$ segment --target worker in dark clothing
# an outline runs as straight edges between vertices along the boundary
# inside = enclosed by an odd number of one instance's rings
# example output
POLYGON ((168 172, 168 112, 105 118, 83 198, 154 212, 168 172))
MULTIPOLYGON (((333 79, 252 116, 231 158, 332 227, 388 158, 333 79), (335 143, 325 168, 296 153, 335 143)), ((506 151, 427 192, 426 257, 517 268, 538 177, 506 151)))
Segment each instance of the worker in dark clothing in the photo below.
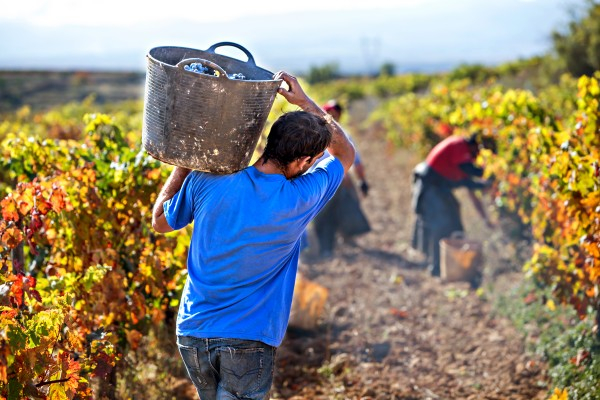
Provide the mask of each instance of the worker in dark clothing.
MULTIPOLYGON (((371 230, 367 217, 362 209, 353 178, 347 173, 333 198, 314 219, 314 229, 319 245, 319 257, 324 260, 333 256, 336 243, 336 238, 339 234, 346 243, 353 243, 354 237, 367 233, 371 230)), ((358 187, 365 198, 368 194, 369 188, 363 163, 357 149, 352 169, 360 182, 358 187)), ((340 121, 343 109, 336 100, 330 100, 321 108, 332 116, 335 121, 340 121)))
POLYGON ((493 227, 475 190, 484 189, 491 184, 491 180, 482 179, 484 170, 474 164, 480 147, 477 135, 472 135, 469 139, 458 136, 450 136, 435 146, 428 155, 425 161, 418 164, 413 171, 413 192, 412 207, 417 216, 413 235, 412 247, 427 255, 428 268, 433 276, 440 276, 440 259, 439 240, 449 237, 455 232, 464 232, 461 220, 459 203, 452 193, 453 188, 464 187, 469 189, 468 193, 476 209, 488 227, 493 227))

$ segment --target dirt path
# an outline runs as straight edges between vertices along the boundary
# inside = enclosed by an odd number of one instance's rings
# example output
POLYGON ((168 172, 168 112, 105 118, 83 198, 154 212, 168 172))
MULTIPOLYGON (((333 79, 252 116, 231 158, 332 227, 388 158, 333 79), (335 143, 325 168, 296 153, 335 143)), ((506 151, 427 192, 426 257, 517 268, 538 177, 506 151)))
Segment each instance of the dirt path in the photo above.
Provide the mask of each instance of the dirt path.
MULTIPOLYGON (((311 332, 298 332, 290 330, 278 354, 278 370, 275 376, 273 398, 304 399, 545 399, 543 363, 524 355, 523 340, 507 320, 493 314, 489 300, 495 290, 505 290, 519 275, 500 275, 487 270, 483 285, 483 296, 477 294, 465 283, 442 283, 406 259, 414 216, 410 211, 410 171, 418 160, 408 151, 387 151, 385 139, 373 132, 354 135, 365 163, 372 189, 363 203, 374 231, 357 239, 355 245, 337 244, 335 259, 325 262, 305 262, 299 267, 305 276, 329 289, 329 297, 321 327, 311 332), (493 287, 489 276, 495 276, 493 287)), ((495 233, 486 230, 476 219, 467 202, 463 202, 463 215, 468 235, 493 240, 495 233)), ((487 246, 488 269, 498 267, 501 254, 496 253, 498 246, 487 246)))

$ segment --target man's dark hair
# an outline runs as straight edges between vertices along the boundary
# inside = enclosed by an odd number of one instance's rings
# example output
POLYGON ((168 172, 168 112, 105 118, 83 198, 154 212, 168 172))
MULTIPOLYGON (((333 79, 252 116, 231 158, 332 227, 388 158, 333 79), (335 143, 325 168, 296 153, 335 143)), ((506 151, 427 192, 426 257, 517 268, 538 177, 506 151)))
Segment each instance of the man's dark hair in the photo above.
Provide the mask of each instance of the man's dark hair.
POLYGON ((272 160, 284 167, 299 158, 308 156, 312 158, 324 151, 329 146, 332 136, 324 119, 304 111, 293 111, 285 114, 278 118, 276 122, 272 125, 263 154, 263 163, 272 160))

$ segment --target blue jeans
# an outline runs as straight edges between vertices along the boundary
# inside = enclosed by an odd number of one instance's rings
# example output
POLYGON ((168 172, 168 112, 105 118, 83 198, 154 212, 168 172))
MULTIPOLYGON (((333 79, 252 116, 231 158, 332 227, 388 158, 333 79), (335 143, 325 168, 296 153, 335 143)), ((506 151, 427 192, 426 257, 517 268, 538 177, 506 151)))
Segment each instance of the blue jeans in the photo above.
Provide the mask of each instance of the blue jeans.
POLYGON ((203 339, 187 336, 178 336, 177 341, 178 347, 189 376, 197 391, 201 400, 231 400, 238 399, 259 400, 268 399, 273 377, 276 348, 261 342, 246 340, 222 338, 203 339))

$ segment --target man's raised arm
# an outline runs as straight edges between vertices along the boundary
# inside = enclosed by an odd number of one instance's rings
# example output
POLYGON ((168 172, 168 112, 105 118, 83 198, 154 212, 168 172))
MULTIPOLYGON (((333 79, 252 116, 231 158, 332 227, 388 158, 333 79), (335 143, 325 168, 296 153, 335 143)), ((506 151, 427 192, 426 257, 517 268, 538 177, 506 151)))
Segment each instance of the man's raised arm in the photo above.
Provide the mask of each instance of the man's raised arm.
POLYGON ((278 92, 290 103, 298 106, 305 111, 318 116, 324 119, 328 122, 329 129, 332 134, 332 139, 328 150, 330 154, 340 160, 346 173, 350 168, 354 162, 355 154, 355 150, 353 145, 346 134, 338 123, 334 120, 332 116, 319 107, 303 90, 295 77, 285 72, 281 71, 275 75, 275 79, 283 79, 287 84, 290 89, 279 88, 278 92))

